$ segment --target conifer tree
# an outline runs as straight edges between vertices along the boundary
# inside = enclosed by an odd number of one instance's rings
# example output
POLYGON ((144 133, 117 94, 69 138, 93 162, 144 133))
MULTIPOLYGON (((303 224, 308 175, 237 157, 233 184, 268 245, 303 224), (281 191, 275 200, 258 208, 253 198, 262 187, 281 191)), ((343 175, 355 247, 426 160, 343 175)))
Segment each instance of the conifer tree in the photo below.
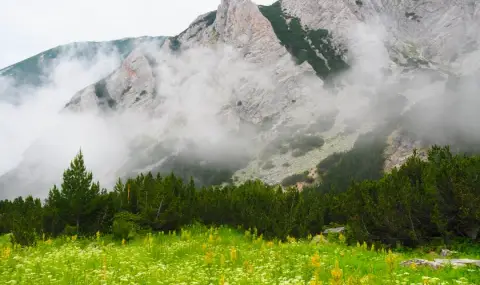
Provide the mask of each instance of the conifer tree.
POLYGON ((82 223, 87 221, 82 221, 82 217, 89 215, 91 210, 91 204, 99 193, 99 186, 93 183, 93 178, 92 173, 87 171, 85 166, 83 154, 81 150, 72 161, 69 168, 63 172, 63 182, 61 186, 61 195, 65 202, 64 206, 68 206, 69 219, 68 220, 69 223, 75 223, 77 234, 80 230, 82 223))

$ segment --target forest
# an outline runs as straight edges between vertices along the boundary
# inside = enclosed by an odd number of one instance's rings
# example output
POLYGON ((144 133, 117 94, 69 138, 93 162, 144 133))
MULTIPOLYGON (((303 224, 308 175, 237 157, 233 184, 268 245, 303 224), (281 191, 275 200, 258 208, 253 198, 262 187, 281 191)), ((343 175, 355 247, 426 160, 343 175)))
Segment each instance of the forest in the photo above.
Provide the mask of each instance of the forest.
MULTIPOLYGON (((412 247, 438 242, 449 244, 459 239, 477 242, 480 225, 480 156, 452 153, 449 147, 434 146, 429 149, 427 160, 423 160, 415 153, 399 168, 376 179, 354 180, 353 176, 347 187, 335 187, 333 178, 328 181, 328 186, 304 188, 302 192, 293 187, 287 188, 277 185, 268 185, 260 181, 249 181, 239 185, 197 187, 192 180, 184 181, 173 174, 165 175, 148 173, 123 181, 119 179, 114 188, 107 190, 93 180, 93 174, 87 170, 81 150, 64 172, 61 185, 52 187, 45 201, 30 196, 0 201, 0 234, 11 233, 12 243, 26 246, 33 245, 42 238, 63 235, 93 236, 99 232, 109 234, 120 240, 128 240, 140 235, 155 231, 178 231, 183 227, 197 223, 206 225, 239 227, 248 230, 254 229, 267 238, 286 239, 292 237, 300 238, 317 234, 329 226, 345 225, 347 242, 364 242, 389 246, 401 245, 412 247)), ((347 172, 338 177, 349 177, 347 172)), ((344 167, 345 171, 351 171, 350 167, 344 167)))

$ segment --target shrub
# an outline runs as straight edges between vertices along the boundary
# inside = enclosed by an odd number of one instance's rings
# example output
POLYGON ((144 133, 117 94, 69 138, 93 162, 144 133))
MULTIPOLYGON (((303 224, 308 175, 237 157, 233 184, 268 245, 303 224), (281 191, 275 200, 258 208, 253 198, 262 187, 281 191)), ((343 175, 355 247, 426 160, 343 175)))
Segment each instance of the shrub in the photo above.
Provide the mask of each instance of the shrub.
POLYGON ((10 240, 12 244, 18 244, 22 246, 32 246, 36 245, 37 237, 36 232, 31 230, 25 229, 17 229, 13 231, 11 237, 10 235, 10 240))
POLYGON ((127 212, 121 212, 116 214, 113 221, 112 230, 114 238, 119 239, 131 240, 136 234, 140 227, 137 223, 140 221, 140 217, 134 214, 127 212))

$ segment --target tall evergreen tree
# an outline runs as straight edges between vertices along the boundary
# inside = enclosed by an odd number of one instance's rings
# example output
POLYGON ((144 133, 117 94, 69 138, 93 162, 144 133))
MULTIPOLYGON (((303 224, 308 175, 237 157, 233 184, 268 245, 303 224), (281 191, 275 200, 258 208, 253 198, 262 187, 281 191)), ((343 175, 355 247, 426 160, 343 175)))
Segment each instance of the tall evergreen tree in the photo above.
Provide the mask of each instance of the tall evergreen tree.
POLYGON ((88 222, 82 220, 82 218, 89 215, 92 210, 91 205, 99 194, 99 186, 93 183, 93 178, 92 173, 87 171, 84 162, 84 157, 81 149, 72 161, 69 168, 63 172, 63 182, 61 186, 61 197, 67 202, 62 205, 69 207, 67 213, 69 213, 68 223, 75 223, 77 233, 79 232, 83 223, 88 222))

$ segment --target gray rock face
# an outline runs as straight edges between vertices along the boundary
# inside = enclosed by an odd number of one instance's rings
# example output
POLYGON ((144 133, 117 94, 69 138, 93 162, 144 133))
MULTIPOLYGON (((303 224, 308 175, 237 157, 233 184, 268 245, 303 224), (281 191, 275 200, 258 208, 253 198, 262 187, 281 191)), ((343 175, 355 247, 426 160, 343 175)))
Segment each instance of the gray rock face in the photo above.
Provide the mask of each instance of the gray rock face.
POLYGON ((74 111, 90 110, 98 108, 122 111, 131 108, 141 108, 145 105, 151 104, 155 96, 155 79, 152 67, 146 55, 139 50, 135 50, 126 58, 121 67, 108 77, 88 87, 74 95, 72 99, 66 106, 67 109, 74 111))
POLYGON ((398 1, 386 0, 343 0, 339 1, 329 0, 282 0, 282 6, 289 14, 299 17, 304 25, 314 29, 323 28, 335 32, 335 40, 340 43, 347 43, 351 38, 351 27, 366 22, 373 22, 385 29, 385 39, 391 53, 397 50, 406 51, 412 48, 425 57, 437 61, 452 60, 473 42, 477 42, 479 38, 480 12, 480 4, 476 1, 467 0, 453 1, 443 0, 439 1, 405 0, 398 1))
POLYGON ((447 265, 450 265, 454 267, 462 267, 470 265, 480 267, 480 260, 468 259, 435 259, 432 261, 421 259, 411 259, 413 260, 408 260, 401 263, 401 265, 406 266, 412 266, 410 265, 414 264, 417 266, 427 266, 436 269, 438 269, 447 265))

